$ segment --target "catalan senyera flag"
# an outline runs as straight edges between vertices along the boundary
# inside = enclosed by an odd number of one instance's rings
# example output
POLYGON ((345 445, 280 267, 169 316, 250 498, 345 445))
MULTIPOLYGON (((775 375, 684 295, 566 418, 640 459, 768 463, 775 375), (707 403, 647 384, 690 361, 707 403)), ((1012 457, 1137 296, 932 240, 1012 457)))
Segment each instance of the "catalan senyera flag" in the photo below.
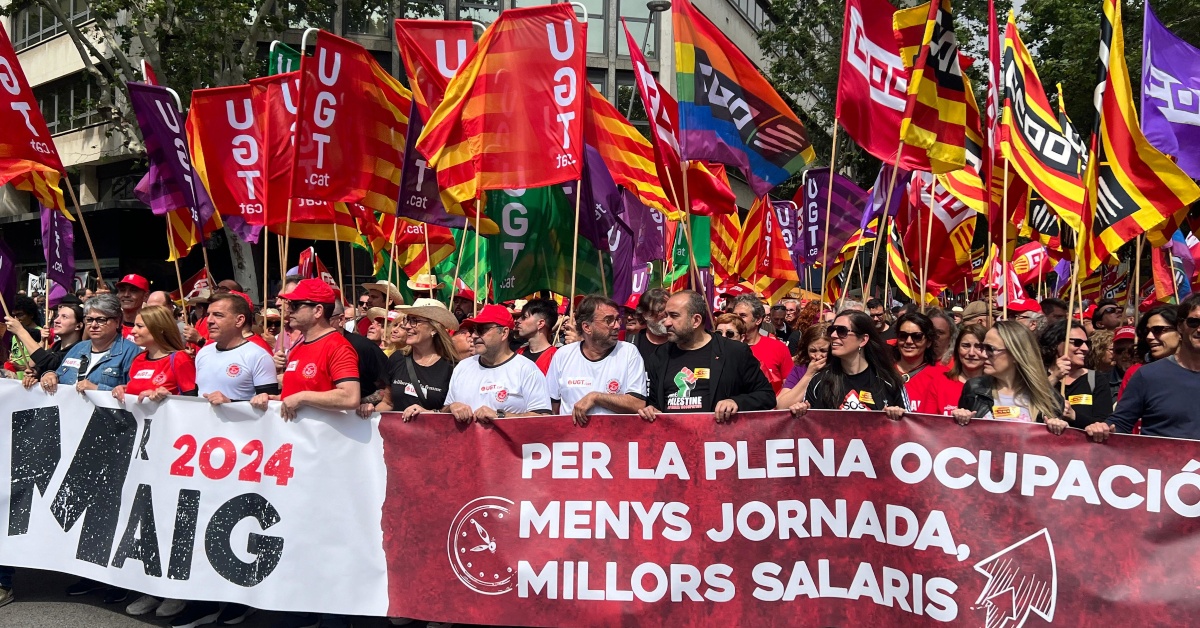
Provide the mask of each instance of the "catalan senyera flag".
POLYGON ((894 222, 890 222, 888 228, 886 253, 889 272, 898 289, 910 299, 918 300, 920 291, 918 278, 914 276, 905 256, 903 244, 894 222))
POLYGON ((1101 27, 1100 83, 1096 100, 1098 112, 1094 135, 1095 155, 1090 157, 1085 177, 1089 201, 1085 206, 1085 221, 1089 241, 1082 243, 1085 273, 1114 256, 1119 247, 1142 233, 1151 232, 1183 211, 1200 197, 1200 188, 1169 158, 1150 145, 1140 130, 1124 54, 1124 41, 1120 3, 1115 0, 1104 0, 1101 27))
POLYGON ((792 290, 797 287, 798 282, 786 279, 782 279, 763 276, 757 282, 753 284, 756 293, 768 303, 776 303, 782 299, 792 290))
POLYGON ((444 205, 451 214, 486 190, 541 188, 581 178, 583 163, 583 87, 587 82, 585 64, 585 29, 576 19, 573 7, 566 3, 506 10, 486 31, 448 85, 444 100, 431 114, 416 146, 437 172, 444 205))
POLYGON ((474 47, 474 24, 470 21, 397 19, 394 24, 397 43, 409 82, 413 86, 412 95, 423 120, 428 120, 433 112, 442 102, 449 82, 474 47), (455 61, 449 60, 452 53, 455 61))
POLYGON ((717 162, 738 168, 746 177, 756 196, 762 196, 816 159, 803 124, 751 61, 721 31, 687 0, 678 0, 672 7, 674 29, 680 148, 684 159, 717 162))
POLYGON ((714 273, 714 287, 719 287, 738 283, 738 276, 733 267, 738 255, 739 236, 742 231, 741 221, 738 212, 729 214, 714 216, 712 220, 712 245, 711 249, 712 261, 712 269, 714 273))
POLYGON ((655 208, 676 221, 680 217, 663 188, 655 165, 652 144, 590 83, 585 83, 584 139, 586 143, 597 149, 617 184, 633 193, 644 205, 655 208))
POLYGON ((61 176, 65 171, 39 105, 32 92, 7 33, 0 26, 0 62, 6 69, 5 89, 0 89, 0 125, 5 131, 0 137, 0 186, 12 182, 19 189, 32 193, 43 206, 59 210, 69 219, 74 220, 67 211, 60 185, 61 176))
POLYGON ((394 213, 398 196, 408 120, 411 104, 411 92, 377 62, 367 50, 358 44, 323 31, 318 34, 313 57, 301 58, 299 105, 295 128, 295 169, 292 175, 292 196, 296 198, 360 204, 374 211, 394 213))
POLYGON ((835 303, 844 296, 846 287, 850 284, 850 262, 855 256, 855 251, 873 241, 875 232, 878 228, 878 218, 871 221, 866 230, 861 228, 855 231, 839 251, 824 277, 824 288, 823 295, 828 302, 835 303))
POLYGON ((900 138, 902 142, 900 165, 911 170, 924 170, 939 174, 963 168, 966 164, 967 86, 964 80, 949 0, 935 0, 913 8, 898 11, 892 16, 901 58, 910 71, 904 116, 901 121, 900 138), (916 39, 911 35, 923 25, 919 46, 910 45, 916 39))
POLYGON ((325 214, 320 217, 309 220, 302 220, 294 218, 290 223, 284 222, 267 225, 268 230, 274 233, 282 235, 286 234, 291 238, 345 242, 352 243, 360 236, 354 215, 351 211, 350 204, 338 202, 331 204, 333 210, 331 214, 325 214))
POLYGON ((777 224, 777 218, 769 197, 764 196, 755 200, 746 217, 738 247, 738 259, 735 267, 738 275, 756 282, 762 276, 798 282, 799 277, 788 248, 777 224))
POLYGON ((1085 192, 1081 176, 1085 157, 1075 144, 1071 142, 1050 105, 1030 55, 1022 41, 1014 17, 1010 11, 1006 31, 1003 58, 1003 104, 1000 131, 1001 148, 1012 169, 1029 184, 1053 211, 1073 229, 1079 231, 1083 228, 1082 207, 1085 192))
MULTIPOLYGON (((187 207, 170 211, 165 215, 169 225, 169 248, 167 262, 185 258, 194 246, 202 242, 200 234, 191 212, 187 207)), ((208 236, 222 226, 219 214, 214 213, 204 225, 203 235, 208 236)))

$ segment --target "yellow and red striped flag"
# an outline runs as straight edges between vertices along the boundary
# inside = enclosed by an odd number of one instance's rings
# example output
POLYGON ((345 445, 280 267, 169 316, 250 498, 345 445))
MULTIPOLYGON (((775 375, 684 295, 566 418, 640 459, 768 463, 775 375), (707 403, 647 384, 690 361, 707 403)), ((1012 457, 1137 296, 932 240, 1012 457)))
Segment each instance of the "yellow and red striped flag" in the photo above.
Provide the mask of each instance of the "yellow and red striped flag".
MULTIPOLYGON (((166 215, 169 225, 169 254, 167 261, 174 261, 186 257, 195 245, 201 242, 191 210, 187 207, 170 211, 166 215)), ((206 237, 222 227, 223 223, 218 213, 214 212, 204 227, 204 233, 206 237)))
POLYGON ((850 274, 851 267, 847 264, 854 258, 856 250, 873 241, 878 225, 877 217, 869 223, 866 230, 860 228, 849 238, 836 257, 825 274, 824 294, 829 303, 835 303, 843 297, 846 289, 850 282, 850 274))
POLYGON ((661 211, 673 220, 679 220, 679 214, 668 199, 660 181, 655 163, 652 144, 625 119, 623 115, 590 84, 585 84, 584 138, 586 143, 596 148, 613 177, 616 184, 631 191, 643 204, 661 211))
POLYGON ((739 236, 742 231, 741 221, 737 212, 712 216, 712 245, 711 249, 712 269, 714 276, 714 287, 719 288, 727 284, 738 284, 739 278, 733 267, 738 255, 739 236))
POLYGON ((935 0, 910 9, 897 11, 893 17, 894 30, 901 49, 901 59, 910 70, 905 111, 900 130, 902 144, 900 165, 912 170, 924 170, 939 174, 963 168, 966 163, 966 131, 967 119, 966 86, 962 72, 952 14, 949 0, 935 0), (918 41, 914 35, 920 27, 922 35, 918 41))
POLYGON ((756 283, 761 276, 798 282, 799 277, 796 269, 777 223, 777 219, 769 197, 765 196, 755 200, 750 209, 744 222, 738 248, 738 255, 734 267, 737 274, 756 283))

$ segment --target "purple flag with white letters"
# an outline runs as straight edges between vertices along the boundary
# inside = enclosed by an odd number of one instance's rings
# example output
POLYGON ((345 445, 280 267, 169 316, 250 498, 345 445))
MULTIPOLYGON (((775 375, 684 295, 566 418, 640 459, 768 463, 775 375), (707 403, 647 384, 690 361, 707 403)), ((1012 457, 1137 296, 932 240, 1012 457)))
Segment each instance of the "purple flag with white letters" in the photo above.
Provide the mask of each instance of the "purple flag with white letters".
POLYGON ((912 173, 904 168, 898 168, 889 164, 884 164, 881 168, 869 193, 863 216, 860 220, 859 227, 865 230, 872 220, 883 214, 885 202, 888 204, 887 213, 888 217, 895 217, 904 198, 907 185, 912 173), (888 188, 890 183, 892 190, 889 203, 888 188))
POLYGON ((40 206, 43 249, 47 267, 47 278, 55 283, 69 288, 73 285, 75 268, 73 223, 57 210, 40 206))
POLYGON ((440 198, 435 171, 430 168, 424 157, 414 148, 424 126, 414 98, 409 116, 410 122, 407 129, 406 148, 401 178, 397 210, 397 215, 420 222, 457 229, 465 229, 467 224, 465 216, 452 215, 446 212, 440 198))
POLYGON ((796 201, 803 201, 800 219, 800 236, 796 243, 798 252, 793 255, 808 265, 821 264, 825 248, 826 207, 829 208, 829 224, 828 261, 832 261, 858 229, 867 204, 867 193, 845 176, 834 174, 833 179, 831 205, 829 200, 831 189, 829 168, 807 170, 803 187, 796 195, 796 201))
POLYGON ((1141 128, 1149 143, 1164 153, 1176 158, 1181 169, 1193 179, 1200 179, 1200 111, 1200 50, 1171 33, 1156 17, 1148 0, 1145 4, 1143 65, 1141 99, 1141 128))
POLYGON ((625 219, 632 231, 635 244, 633 257, 635 267, 643 266, 657 260, 665 260, 665 218, 662 213, 648 207, 639 201, 633 193, 628 190, 622 190, 622 197, 625 219))

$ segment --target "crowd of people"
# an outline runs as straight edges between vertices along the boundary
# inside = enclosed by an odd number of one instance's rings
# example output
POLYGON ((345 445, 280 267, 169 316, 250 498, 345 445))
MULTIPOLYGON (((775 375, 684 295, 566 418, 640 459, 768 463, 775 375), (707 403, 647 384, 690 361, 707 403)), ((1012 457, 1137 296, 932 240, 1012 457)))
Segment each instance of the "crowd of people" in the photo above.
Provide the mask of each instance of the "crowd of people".
MULTIPOLYGON (((370 415, 395 411, 404 422, 429 413, 444 413, 463 423, 541 415, 565 415, 582 427, 596 414, 636 415, 650 423, 663 413, 699 413, 725 423, 748 411, 782 409, 802 418, 811 410, 875 410, 896 421, 914 413, 948 416, 963 426, 980 419, 1040 423, 1055 435, 1072 426, 1100 443, 1116 432, 1200 439, 1200 406, 1187 401, 1200 382, 1200 294, 1141 314, 1104 299, 1075 314, 1061 299, 1019 300, 1002 309, 978 301, 943 309, 884 303, 878 299, 827 304, 790 297, 769 305, 752 294, 730 295, 715 313, 699 292, 652 289, 622 305, 600 295, 581 296, 570 309, 549 298, 481 305, 469 291, 460 291, 448 305, 428 296, 405 305, 397 287, 385 281, 363 284, 353 305, 322 280, 289 278, 271 307, 257 307, 234 280, 226 280, 181 307, 139 275, 126 275, 110 290, 66 296, 43 325, 39 303, 24 295, 16 299, 5 321, 12 340, 3 374, 53 394, 61 386, 108 392, 123 402, 158 402, 172 395, 201 396, 213 405, 245 401, 262 411, 277 400, 280 418, 290 421, 303 407, 370 415)), ((163 600, 82 580, 68 589, 69 596, 102 592, 105 603, 126 603, 128 614, 168 617, 175 628, 238 623, 254 610, 241 605, 163 600)), ((345 626, 348 618, 297 614, 285 616, 284 626, 345 626)), ((12 569, 0 567, 0 605, 12 599, 12 569)))

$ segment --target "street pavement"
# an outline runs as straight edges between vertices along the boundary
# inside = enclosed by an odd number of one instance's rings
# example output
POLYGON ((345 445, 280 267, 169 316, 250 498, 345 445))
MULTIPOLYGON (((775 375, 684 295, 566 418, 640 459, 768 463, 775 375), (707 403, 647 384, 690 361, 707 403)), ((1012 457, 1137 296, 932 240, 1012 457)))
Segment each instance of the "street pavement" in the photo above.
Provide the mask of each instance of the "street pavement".
MULTIPOLYGON (((0 608, 0 628, 62 628, 69 627, 92 628, 140 628, 169 626, 169 619, 160 619, 153 616, 133 617, 124 614, 124 608, 129 602, 116 605, 103 605, 100 593, 68 598, 64 593, 65 589, 79 578, 70 575, 30 569, 18 568, 14 579, 15 601, 0 608)), ((249 628, 272 628, 280 617, 277 612, 259 611, 240 625, 249 628)), ((389 621, 381 618, 353 618, 354 628, 389 628, 389 621)), ((424 628, 424 622, 414 622, 407 625, 414 628, 424 628)))

